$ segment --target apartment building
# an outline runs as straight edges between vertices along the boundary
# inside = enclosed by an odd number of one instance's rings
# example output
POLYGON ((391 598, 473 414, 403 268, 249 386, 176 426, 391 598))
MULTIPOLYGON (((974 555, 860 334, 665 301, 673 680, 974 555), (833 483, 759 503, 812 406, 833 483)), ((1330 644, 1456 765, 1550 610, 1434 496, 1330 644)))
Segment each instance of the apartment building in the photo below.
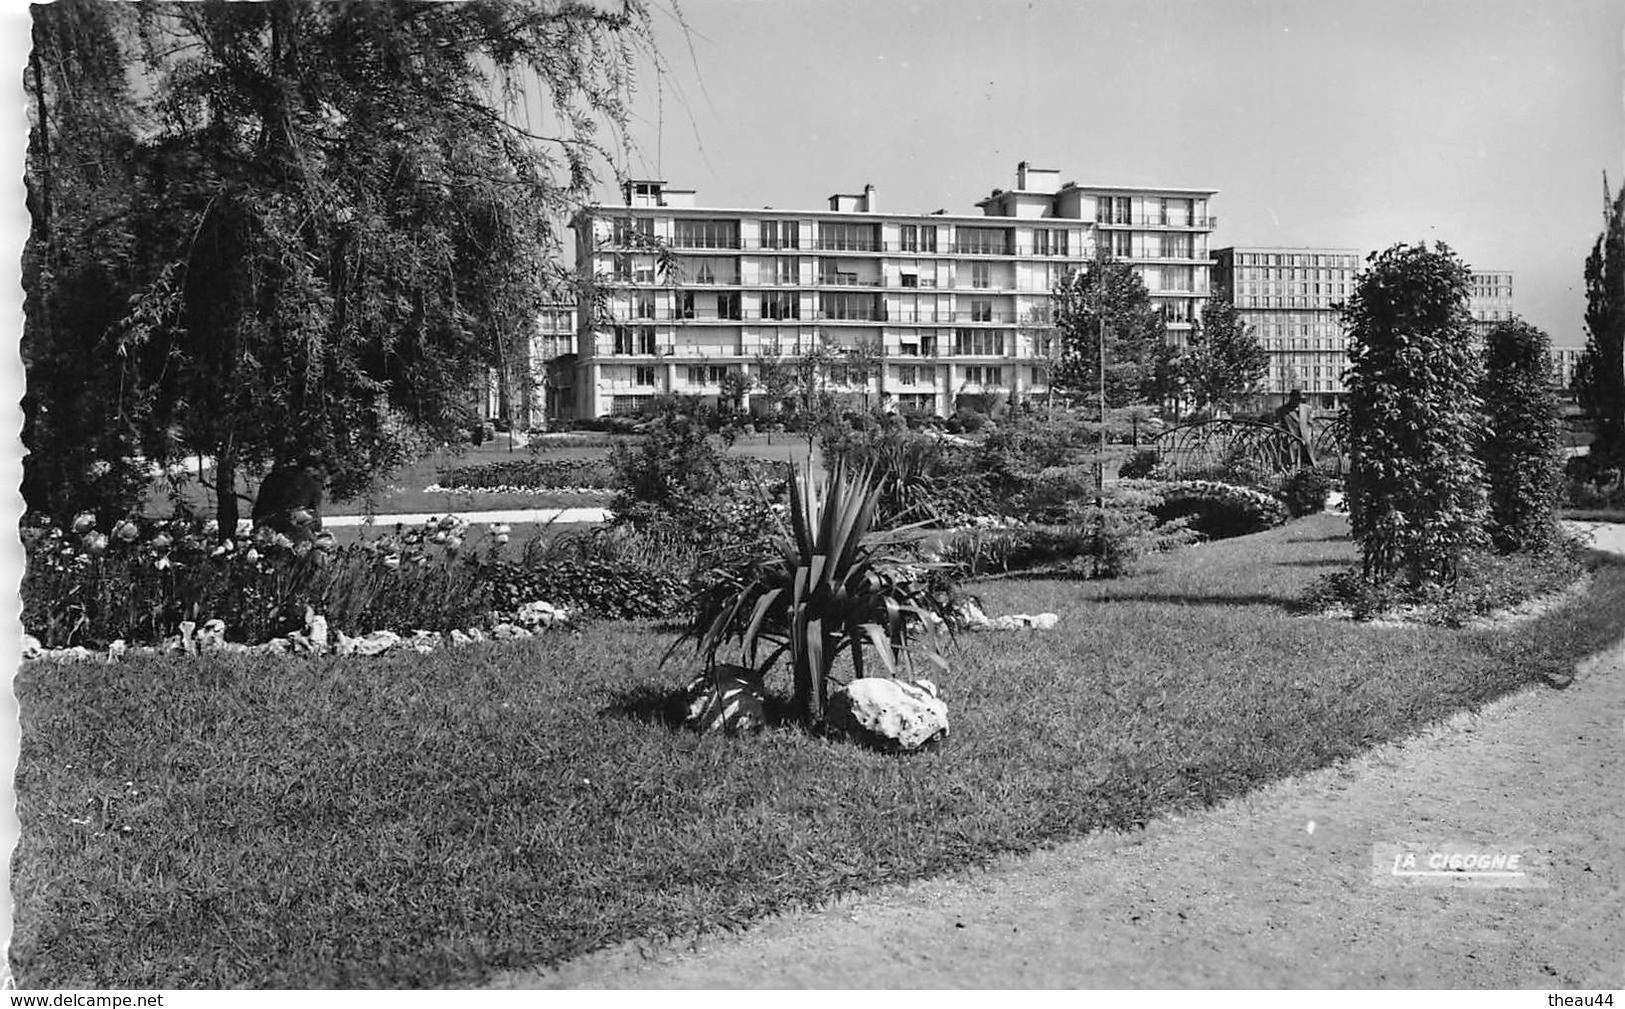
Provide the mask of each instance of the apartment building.
POLYGON ((1486 334, 1499 323, 1513 318, 1513 275, 1510 271, 1473 270, 1471 274, 1468 301, 1469 312, 1472 317, 1474 334, 1481 344, 1486 334))
POLYGON ((1316 409, 1333 410, 1340 408, 1346 391, 1342 378, 1348 366, 1347 341, 1339 310, 1351 293, 1362 256, 1357 250, 1340 248, 1226 247, 1215 251, 1214 289, 1229 292, 1241 320, 1250 326, 1270 359, 1262 390, 1267 405, 1280 404, 1291 390, 1299 390, 1316 409))
MULTIPOLYGON (((881 209, 875 188, 829 196, 827 210, 727 209, 697 206, 695 193, 654 180, 632 180, 623 186, 624 205, 588 207, 574 221, 578 269, 598 279, 611 324, 580 318, 574 405, 579 417, 634 413, 663 392, 720 398, 729 373, 753 373, 757 357, 790 359, 824 345, 838 355, 831 388, 893 409, 947 415, 963 397, 1004 396, 1015 402, 1046 392, 1054 345, 1050 291, 1100 251, 1128 261, 1144 279, 1175 340, 1184 337, 1210 291, 1211 190, 1079 185, 1022 162, 1012 190, 997 189, 977 204, 981 215, 890 213, 881 209), (882 364, 864 379, 839 365, 839 357, 861 347, 878 353, 882 364), (660 249, 669 251, 674 267, 662 272, 660 249)), ((762 399, 759 387, 745 401, 762 399)))

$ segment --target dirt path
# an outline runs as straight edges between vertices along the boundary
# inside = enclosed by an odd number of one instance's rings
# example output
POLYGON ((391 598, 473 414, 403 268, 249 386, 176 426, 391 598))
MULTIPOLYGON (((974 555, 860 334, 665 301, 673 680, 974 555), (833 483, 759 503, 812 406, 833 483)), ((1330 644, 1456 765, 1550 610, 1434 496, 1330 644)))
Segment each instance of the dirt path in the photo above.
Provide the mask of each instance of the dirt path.
MULTIPOLYGON (((498 987, 682 988, 687 987, 1187 987, 1620 988, 1625 980, 1625 642, 1583 664, 1569 689, 1533 688, 1331 769, 1295 778, 1191 817, 1159 821, 1137 835, 1101 834, 981 871, 853 898, 820 911, 786 915, 740 936, 709 938, 692 950, 627 946, 585 957, 556 971, 521 973, 498 979, 498 987), (1521 889, 1433 885, 1384 878, 1374 868, 1374 847, 1393 844, 1535 850, 1545 887, 1521 889)), ((1625 551, 1625 528, 1605 532, 1625 551)))

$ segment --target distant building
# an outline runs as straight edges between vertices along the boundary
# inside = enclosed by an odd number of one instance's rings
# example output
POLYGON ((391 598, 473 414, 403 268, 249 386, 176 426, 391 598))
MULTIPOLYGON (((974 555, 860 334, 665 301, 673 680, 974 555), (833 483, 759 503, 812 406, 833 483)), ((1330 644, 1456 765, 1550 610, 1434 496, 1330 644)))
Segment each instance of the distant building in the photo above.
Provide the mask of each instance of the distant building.
MULTIPOLYGON (((884 362, 866 381, 836 364, 833 390, 899 410, 948 415, 960 402, 1002 397, 1017 401, 1047 392, 1054 345, 1050 291, 1100 251, 1128 261, 1144 280, 1174 339, 1183 339, 1210 291, 1211 190, 1061 184, 1058 172, 1022 164, 1013 191, 996 190, 979 204, 981 216, 889 213, 880 208, 874 187, 830 196, 827 210, 723 209, 697 207, 694 193, 653 180, 632 180, 623 187, 624 206, 590 206, 575 218, 579 270, 602 280, 610 324, 580 317, 574 409, 577 416, 635 413, 662 392, 719 398, 728 373, 753 372, 756 357, 790 359, 823 344, 840 356, 862 346, 880 351, 884 362), (674 253, 676 270, 660 273, 656 244, 674 253)), ((765 408, 759 386, 744 405, 765 408)))
POLYGON ((575 306, 567 302, 554 302, 544 306, 538 315, 524 362, 516 362, 505 384, 497 368, 488 368, 480 392, 480 417, 490 423, 506 418, 519 430, 545 427, 548 421, 573 416, 577 327, 575 306))
POLYGON ((1472 270, 1471 275, 1468 303, 1469 311, 1472 317, 1474 334, 1481 343, 1488 332, 1499 323, 1513 318, 1513 274, 1508 271, 1490 271, 1472 270))
POLYGON ((1251 328, 1270 359, 1261 390, 1267 406, 1279 405, 1292 390, 1299 390, 1317 410, 1340 409, 1346 393, 1343 378, 1348 366, 1347 340, 1339 309, 1352 292, 1361 255, 1357 250, 1336 248, 1225 247, 1215 251, 1214 290, 1230 292, 1239 318, 1251 328))
POLYGON ((1567 346, 1551 346, 1551 352, 1553 371, 1553 382, 1561 392, 1567 393, 1573 389, 1575 371, 1584 353, 1584 348, 1567 346))

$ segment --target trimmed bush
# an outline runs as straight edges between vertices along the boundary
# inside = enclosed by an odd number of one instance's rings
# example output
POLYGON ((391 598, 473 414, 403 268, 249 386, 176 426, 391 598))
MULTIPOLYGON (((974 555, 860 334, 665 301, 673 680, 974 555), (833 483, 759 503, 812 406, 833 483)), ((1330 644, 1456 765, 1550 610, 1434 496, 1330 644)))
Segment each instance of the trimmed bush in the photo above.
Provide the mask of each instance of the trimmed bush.
POLYGON ((1351 464, 1346 484, 1353 535, 1360 545, 1364 575, 1378 583, 1398 574, 1411 586, 1453 579, 1461 557, 1484 542, 1485 499, 1482 468, 1477 452, 1483 426, 1480 351, 1474 346, 1466 304, 1469 270, 1445 245, 1396 246, 1370 257, 1368 269, 1360 275, 1345 311, 1350 337, 1347 415, 1351 464))
POLYGON ((1119 467, 1118 476, 1122 479, 1145 479, 1155 477, 1161 465, 1161 456, 1155 449, 1141 449, 1136 451, 1119 467))
POLYGON ((1489 534, 1497 550, 1504 552, 1544 550, 1557 536, 1557 503, 1562 489, 1561 420, 1556 394, 1549 381, 1551 364, 1547 334, 1518 319, 1500 324, 1487 336, 1487 371, 1483 391, 1489 426, 1480 448, 1489 490, 1489 534))

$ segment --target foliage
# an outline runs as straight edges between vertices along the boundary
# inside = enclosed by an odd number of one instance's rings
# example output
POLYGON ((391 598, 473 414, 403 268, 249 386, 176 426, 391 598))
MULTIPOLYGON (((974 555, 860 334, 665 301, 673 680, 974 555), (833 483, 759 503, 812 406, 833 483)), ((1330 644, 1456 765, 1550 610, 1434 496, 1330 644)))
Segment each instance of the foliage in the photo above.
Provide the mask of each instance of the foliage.
POLYGON ((674 677, 654 671, 669 634, 647 624, 602 622, 575 633, 425 655, 395 652, 366 662, 224 656, 203 661, 133 657, 117 663, 24 663, 18 672, 11 962, 19 988, 469 988, 504 982, 503 972, 555 967, 598 949, 675 935, 715 935, 860 892, 890 888, 1207 807, 1409 736, 1563 669, 1618 640, 1625 607, 1625 567, 1600 568, 1585 603, 1491 636, 1420 628, 1413 633, 1295 618, 1285 608, 1317 570, 1355 560, 1341 517, 1321 515, 1270 533, 1174 558, 1129 581, 1001 580, 976 587, 988 614, 1062 612, 1052 631, 960 636, 944 694, 956 723, 948 747, 902 762, 787 731, 740 743, 676 740, 660 728, 674 677))
POLYGON ((530 458, 452 467, 440 470, 437 475, 439 484, 444 487, 466 489, 527 488, 542 489, 577 488, 609 488, 615 486, 616 472, 607 455, 600 458, 530 458))
POLYGON ((1456 580, 1446 583, 1405 584, 1401 578, 1371 579, 1358 568, 1349 568, 1324 577, 1311 586, 1306 594, 1307 605, 1319 609, 1347 608, 1354 619, 1363 621, 1398 615, 1426 623, 1454 628, 1570 587, 1584 571, 1583 549, 1578 542, 1561 534, 1552 543, 1553 549, 1500 554, 1480 548, 1463 555, 1456 580))
POLYGON ((1268 367, 1268 357, 1252 328, 1238 315, 1229 291, 1220 291, 1205 304, 1199 321, 1190 334, 1188 343, 1178 365, 1182 385, 1196 411, 1230 407, 1237 397, 1248 395, 1257 389, 1268 367))
POLYGON ((215 545, 211 528, 184 522, 115 522, 112 533, 98 532, 92 516, 82 533, 56 526, 29 527, 24 535, 27 563, 22 584, 24 628, 49 646, 155 643, 175 634, 181 621, 224 620, 230 640, 256 644, 302 627, 307 606, 327 618, 331 629, 357 635, 380 629, 397 631, 462 629, 483 624, 491 607, 490 590, 497 582, 476 544, 467 544, 467 524, 447 516, 424 528, 398 529, 395 535, 343 547, 332 546, 330 537, 297 546, 279 535, 240 536, 215 545))
POLYGON ((1099 379, 1101 326, 1106 329, 1106 397, 1108 406, 1124 406, 1151 398, 1157 352, 1166 342, 1164 321, 1154 308, 1143 281, 1128 262, 1099 257, 1065 279, 1051 294, 1055 304, 1054 317, 1060 340, 1060 358, 1051 376, 1056 387, 1075 395, 1084 395, 1093 402, 1099 379))
POLYGON ((1488 486, 1489 536, 1499 552, 1545 549, 1558 533, 1557 505, 1561 487, 1561 418, 1557 396, 1550 383, 1551 367, 1548 336, 1520 319, 1500 324, 1487 335, 1487 370, 1482 392, 1488 419, 1480 451, 1488 486))
POLYGON ((1442 242, 1434 247, 1397 245, 1369 257, 1369 266, 1359 277, 1344 313, 1350 334, 1348 408, 1351 467, 1346 485, 1353 532, 1361 548, 1364 573, 1375 582, 1399 573, 1411 587, 1454 578, 1460 557, 1482 541, 1485 506, 1481 464, 1476 453, 1483 416, 1478 392, 1482 367, 1471 337, 1466 304, 1469 270, 1442 242))
POLYGON ((1625 184, 1605 210, 1605 227, 1587 258, 1584 271, 1587 299, 1585 318, 1588 335, 1585 351, 1576 370, 1574 383, 1580 404, 1595 426, 1597 437, 1589 451, 1600 460, 1616 466, 1625 464, 1625 184))
MULTIPOLYGON (((90 140, 62 135, 82 121, 47 116, 29 164, 38 201, 34 255, 51 267, 30 272, 35 296, 23 343, 30 376, 31 506, 59 515, 79 506, 53 459, 81 430, 103 427, 122 443, 97 447, 108 465, 135 453, 162 464, 189 452, 214 457, 225 489, 245 467, 250 473, 312 449, 326 455, 335 497, 352 497, 382 473, 414 457, 424 435, 447 441, 467 428, 473 380, 518 357, 541 302, 564 293, 557 219, 587 198, 607 148, 595 137, 599 126, 624 124, 630 68, 651 39, 646 11, 637 0, 612 8, 497 0, 465 4, 327 3, 279 0, 270 4, 141 4, 122 32, 71 36, 94 47, 109 82, 137 70, 129 54, 140 49, 143 101, 121 97, 124 119, 111 155, 134 169, 69 185, 62 160, 90 140), (98 274, 121 311, 91 329, 49 308, 98 274), (541 82, 561 135, 544 138, 522 125, 525 77, 541 82), (60 370, 71 364, 105 384, 94 398, 61 402, 60 370)), ((48 109, 74 80, 35 74, 36 106, 48 109)), ((36 8, 37 24, 75 16, 93 5, 36 8)), ((220 526, 235 525, 237 498, 218 494, 220 526)))
POLYGON ((1099 488, 1094 465, 1073 464, 1047 467, 1036 473, 1015 502, 1019 516, 1023 521, 1040 524, 1064 523, 1078 516, 1092 501, 1099 488))
POLYGON ((827 463, 838 463, 858 472, 869 472, 879 491, 875 521, 881 527, 910 522, 929 522, 940 526, 998 512, 995 475, 988 471, 979 452, 949 444, 933 432, 915 432, 893 426, 856 429, 830 429, 820 443, 827 463))
POLYGON ((677 611, 689 597, 690 585, 685 576, 664 565, 645 565, 603 558, 559 559, 543 565, 500 563, 492 567, 491 604, 501 612, 514 612, 527 602, 541 600, 583 616, 615 620, 663 618, 677 611))
POLYGON ((1283 524, 1287 518, 1287 509, 1276 497, 1254 489, 1215 481, 1189 480, 1157 485, 1162 499, 1149 509, 1160 522, 1186 521, 1190 529, 1208 539, 1221 539, 1252 534, 1283 524))
POLYGON ((1118 469, 1118 477, 1124 479, 1141 479, 1157 477, 1163 467, 1160 454, 1156 449, 1141 449, 1134 452, 1118 469))
POLYGON ((718 651, 737 641, 741 664, 763 678, 780 658, 788 655, 793 687, 793 708, 806 727, 822 725, 833 666, 843 651, 851 656, 855 677, 865 676, 867 648, 888 675, 897 675, 900 666, 912 673, 914 651, 946 669, 946 662, 937 651, 932 616, 943 617, 948 609, 940 581, 929 577, 927 568, 905 562, 895 536, 875 535, 872 526, 880 491, 867 474, 855 474, 845 466, 835 466, 821 494, 811 479, 793 472, 788 526, 781 517, 771 535, 770 552, 716 568, 706 578, 709 588, 697 596, 684 633, 671 645, 668 656, 686 641, 693 641, 709 670, 716 667, 718 651))
POLYGON ((1282 485, 1280 495, 1289 515, 1294 518, 1316 513, 1325 509, 1331 488, 1330 478, 1321 470, 1315 467, 1301 467, 1287 476, 1282 485))

